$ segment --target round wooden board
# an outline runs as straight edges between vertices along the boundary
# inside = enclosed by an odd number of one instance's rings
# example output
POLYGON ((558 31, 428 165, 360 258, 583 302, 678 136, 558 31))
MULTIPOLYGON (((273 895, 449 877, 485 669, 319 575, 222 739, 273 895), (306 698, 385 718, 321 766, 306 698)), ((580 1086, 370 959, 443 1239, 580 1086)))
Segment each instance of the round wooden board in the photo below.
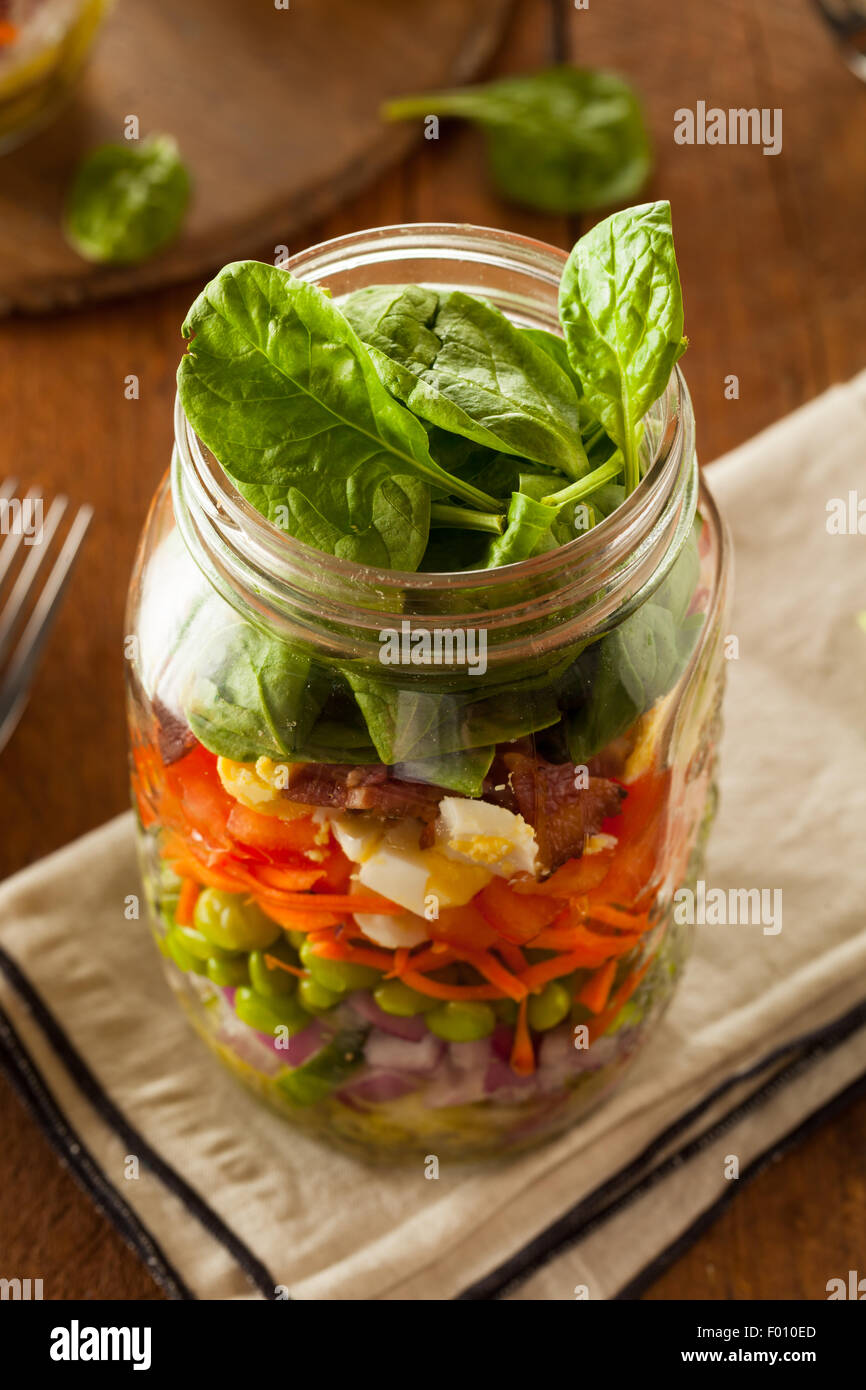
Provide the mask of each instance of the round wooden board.
POLYGON ((76 96, 48 130, 0 161, 0 312, 45 310, 188 278, 269 245, 291 244, 291 233, 327 212, 404 152, 419 130, 383 125, 377 112, 386 97, 463 82, 473 77, 493 53, 513 0, 362 0, 290 0, 290 9, 277 9, 273 0, 119 0, 76 96), (80 156, 102 142, 122 139, 124 118, 137 115, 142 136, 159 130, 175 135, 195 181, 195 194, 182 238, 152 261, 133 268, 96 268, 81 260, 64 242, 59 225, 64 192, 80 156))

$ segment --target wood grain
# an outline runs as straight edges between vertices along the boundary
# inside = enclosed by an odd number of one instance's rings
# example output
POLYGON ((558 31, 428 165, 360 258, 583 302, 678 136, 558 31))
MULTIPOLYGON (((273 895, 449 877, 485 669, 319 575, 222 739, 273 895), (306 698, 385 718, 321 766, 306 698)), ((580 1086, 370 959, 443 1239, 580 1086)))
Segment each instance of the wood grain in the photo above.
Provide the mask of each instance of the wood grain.
MULTIPOLYGON (((644 94, 658 157, 650 194, 672 198, 691 342, 686 362, 704 460, 736 445, 813 394, 865 367, 866 271, 862 230, 866 222, 866 90, 848 73, 808 0, 720 0, 712 6, 630 0, 577 12, 567 0, 521 0, 496 68, 528 71, 557 55, 557 34, 574 61, 613 66, 631 77, 644 94), (774 159, 751 147, 677 147, 672 138, 674 109, 697 102, 784 108, 784 151, 774 159), (725 400, 722 378, 732 371, 740 378, 740 399, 725 400)), ((181 347, 178 325, 200 284, 196 282, 76 313, 0 324, 0 469, 97 504, 96 521, 23 724, 0 762, 0 871, 8 873, 97 824, 126 805, 121 648, 125 584, 148 499, 169 458, 174 370, 181 347), (132 371, 141 377, 141 399, 124 400, 123 378, 132 371)), ((649 1292, 648 1298, 824 1298, 827 1278, 862 1266, 866 1231, 866 1101, 861 1100, 759 1176, 649 1292)), ((81 1194, 4 1083, 0 1087, 0 1272, 44 1277, 47 1297, 152 1298, 158 1294, 142 1266, 81 1194)), ((397 169, 293 239, 298 245, 362 227, 398 221, 449 218, 499 225, 566 246, 575 227, 498 203, 488 190, 480 144, 472 132, 444 127, 440 141, 423 142, 397 169)))
POLYGON ((290 244, 299 228, 355 192, 408 148, 417 134, 404 126, 383 127, 377 114, 383 100, 400 92, 460 83, 473 77, 495 47, 512 0, 439 0, 434 4, 407 4, 399 0, 292 0, 290 8, 278 9, 270 2, 239 6, 236 0, 150 0, 144 5, 121 0, 95 48, 92 63, 72 103, 45 132, 4 161, 0 197, 0 308, 36 311, 174 282, 246 255, 266 244, 290 244), (89 266, 64 242, 59 225, 63 195, 81 155, 102 142, 122 140, 127 116, 138 118, 141 136, 161 130, 175 135, 194 180, 195 194, 182 237, 163 254, 135 268, 89 266))

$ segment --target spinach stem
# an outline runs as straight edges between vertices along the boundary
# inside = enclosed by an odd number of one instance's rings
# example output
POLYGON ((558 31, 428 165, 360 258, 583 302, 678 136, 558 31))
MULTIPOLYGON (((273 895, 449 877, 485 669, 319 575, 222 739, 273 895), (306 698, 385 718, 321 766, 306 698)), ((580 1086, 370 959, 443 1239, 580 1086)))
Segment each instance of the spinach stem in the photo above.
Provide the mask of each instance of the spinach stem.
POLYGON ((616 450, 609 460, 592 471, 579 480, 565 488, 542 499, 544 503, 559 507, 567 503, 579 501, 592 494, 601 486, 616 479, 623 469, 623 459, 620 451, 616 450))
POLYGON ((499 514, 481 512, 445 503, 433 502, 431 506, 431 526, 443 526, 488 532, 498 535, 503 533, 505 526, 504 517, 499 514))

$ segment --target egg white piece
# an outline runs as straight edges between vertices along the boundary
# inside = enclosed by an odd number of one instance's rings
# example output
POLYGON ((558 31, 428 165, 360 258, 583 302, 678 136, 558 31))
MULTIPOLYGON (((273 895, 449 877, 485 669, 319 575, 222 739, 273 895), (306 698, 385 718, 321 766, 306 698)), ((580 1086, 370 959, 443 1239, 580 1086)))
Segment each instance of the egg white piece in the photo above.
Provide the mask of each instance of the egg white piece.
POLYGON ((438 908, 465 905, 489 882, 492 875, 488 868, 467 863, 458 864, 444 855, 438 848, 420 849, 418 843, 422 827, 420 821, 404 820, 389 829, 375 851, 362 862, 358 874, 360 883, 405 908, 418 917, 424 917, 431 906, 438 908))
POLYGON ((364 914, 354 914, 354 919, 366 937, 378 945, 388 949, 411 948, 429 940, 429 931, 424 920, 411 912, 406 912, 400 915, 364 914))
POLYGON ((490 803, 455 797, 444 797, 440 804, 436 832, 436 848, 449 859, 486 868, 490 874, 508 878, 518 873, 534 874, 538 849, 533 829, 522 816, 490 803))

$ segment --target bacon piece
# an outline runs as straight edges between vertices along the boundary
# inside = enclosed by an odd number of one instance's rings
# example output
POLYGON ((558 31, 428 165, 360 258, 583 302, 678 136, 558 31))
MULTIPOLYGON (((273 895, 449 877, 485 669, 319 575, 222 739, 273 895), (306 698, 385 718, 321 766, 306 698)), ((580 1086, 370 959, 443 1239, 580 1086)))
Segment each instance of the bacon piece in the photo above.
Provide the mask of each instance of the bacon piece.
POLYGON ((576 767, 573 763, 553 764, 518 752, 504 754, 503 762, 508 772, 508 783, 520 813, 534 828, 539 848, 539 863, 543 872, 551 872, 568 860, 582 856, 586 839, 599 831, 604 820, 619 813, 625 789, 605 778, 589 775, 587 787, 575 786, 576 767))
POLYGON ((291 765, 288 784, 282 794, 291 800, 302 803, 356 811, 368 811, 386 818, 416 818, 428 823, 437 819, 439 801, 449 793, 445 788, 391 777, 388 768, 382 765, 356 767, 333 764, 300 763, 291 765))
POLYGON ((191 730, 182 719, 173 712, 158 698, 154 698, 151 706, 156 728, 156 734, 160 755, 164 765, 168 766, 179 760, 196 746, 197 741, 191 730))

